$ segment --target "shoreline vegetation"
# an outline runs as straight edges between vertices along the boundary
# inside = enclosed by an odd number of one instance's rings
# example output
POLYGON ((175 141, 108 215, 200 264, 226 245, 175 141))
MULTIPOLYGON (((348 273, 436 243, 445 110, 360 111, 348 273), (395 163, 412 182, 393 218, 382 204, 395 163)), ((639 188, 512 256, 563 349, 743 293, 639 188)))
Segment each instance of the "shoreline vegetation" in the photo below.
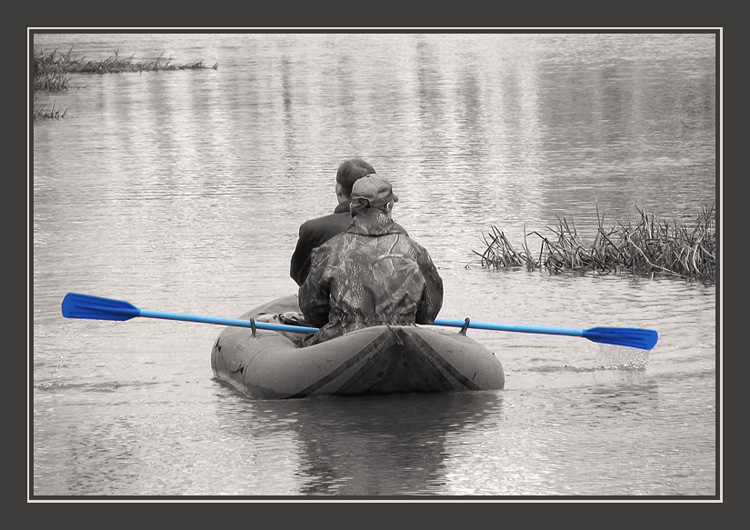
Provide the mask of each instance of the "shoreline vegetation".
MULTIPOLYGON (((67 74, 107 74, 185 70, 218 69, 218 63, 208 67, 201 61, 186 64, 174 63, 171 57, 165 59, 162 54, 154 60, 140 61, 135 61, 133 56, 122 60, 116 50, 113 56, 103 60, 88 60, 84 57, 76 58, 72 57, 72 48, 66 53, 60 53, 56 50, 49 52, 35 52, 33 59, 33 82, 34 96, 38 91, 55 92, 61 92, 69 89, 68 84, 72 78, 67 74)), ((62 110, 43 104, 34 108, 33 118, 48 118, 59 119, 65 116, 68 109, 62 110)))
POLYGON ((716 282, 716 227, 715 205, 708 207, 704 206, 692 223, 671 222, 646 213, 637 207, 641 218, 636 222, 624 223, 615 219, 613 226, 606 228, 597 208, 598 227, 593 243, 587 244, 579 237, 575 224, 567 219, 558 217, 558 225, 547 228, 551 233, 548 237, 536 231, 525 234, 523 244, 519 250, 515 249, 502 230, 493 225, 491 232, 483 236, 485 248, 483 252, 472 251, 480 256, 482 267, 499 269, 508 268, 545 269, 555 274, 565 271, 591 271, 606 274, 628 272, 637 275, 647 276, 663 275, 698 281, 709 286, 716 282), (541 239, 539 254, 530 252, 527 239, 530 234, 541 239))

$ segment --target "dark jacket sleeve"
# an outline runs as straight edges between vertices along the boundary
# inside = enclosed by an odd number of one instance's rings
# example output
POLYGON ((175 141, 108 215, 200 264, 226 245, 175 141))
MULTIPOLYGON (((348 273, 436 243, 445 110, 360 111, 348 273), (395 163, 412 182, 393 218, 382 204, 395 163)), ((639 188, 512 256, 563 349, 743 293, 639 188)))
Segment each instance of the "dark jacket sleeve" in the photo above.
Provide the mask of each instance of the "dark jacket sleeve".
POLYGON ((309 232, 308 225, 304 223, 300 226, 298 240, 290 262, 290 276, 300 287, 305 280, 310 266, 310 255, 313 248, 313 244, 309 232))
POLYGON ((307 277, 300 287, 298 293, 299 306, 307 321, 316 327, 321 327, 328 323, 330 308, 329 300, 330 286, 330 279, 325 276, 328 259, 327 253, 321 251, 321 246, 312 251, 310 263, 310 268, 307 277))
POLYGON ((443 298, 443 282, 429 254, 425 249, 420 247, 417 261, 426 283, 423 293, 417 308, 416 318, 416 322, 420 324, 431 324, 437 316, 442 306, 443 298))

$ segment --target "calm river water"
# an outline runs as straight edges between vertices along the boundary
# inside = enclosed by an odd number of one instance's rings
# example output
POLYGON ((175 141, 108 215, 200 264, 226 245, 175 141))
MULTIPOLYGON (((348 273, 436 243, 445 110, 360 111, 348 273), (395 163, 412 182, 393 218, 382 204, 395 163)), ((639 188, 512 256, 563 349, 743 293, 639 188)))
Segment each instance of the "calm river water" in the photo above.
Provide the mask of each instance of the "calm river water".
POLYGON ((484 251, 482 236, 495 225, 520 246, 526 232, 544 233, 562 217, 573 220, 583 237, 594 232, 598 211, 606 222, 639 220, 638 208, 672 222, 688 223, 716 200, 716 35, 704 34, 40 34, 33 35, 33 49, 99 60, 115 56, 217 64, 217 69, 71 76, 67 92, 36 99, 66 113, 63 119, 34 121, 32 178, 33 270, 30 404, 29 495, 36 499, 235 498, 501 499, 594 498, 710 499, 720 493, 720 384, 716 288, 672 278, 483 270, 474 251, 484 251), (657 329, 661 339, 650 355, 573 338, 480 331, 468 333, 500 356, 507 374, 506 390, 461 394, 253 401, 212 379, 209 355, 220 326, 145 319, 118 322, 63 319, 59 304, 69 291, 127 300, 140 308, 235 318, 251 307, 296 291, 287 271, 301 221, 333 211, 335 168, 349 156, 362 156, 393 182, 400 199, 394 216, 431 254, 446 284, 442 317, 566 327, 623 326, 657 329))

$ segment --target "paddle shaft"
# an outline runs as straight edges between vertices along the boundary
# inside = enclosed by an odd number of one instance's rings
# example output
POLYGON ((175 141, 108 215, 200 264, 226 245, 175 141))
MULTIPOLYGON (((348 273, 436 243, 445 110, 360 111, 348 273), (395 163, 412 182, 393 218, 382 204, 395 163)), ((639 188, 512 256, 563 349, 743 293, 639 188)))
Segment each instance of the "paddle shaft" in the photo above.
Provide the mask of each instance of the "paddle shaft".
MULTIPOLYGON (((583 337, 585 331, 580 329, 556 328, 546 327, 496 323, 474 321, 470 321, 468 328, 501 331, 517 332, 541 334, 561 335, 583 337)), ((463 320, 438 318, 432 324, 442 326, 463 327, 467 323, 463 320)))
MULTIPOLYGON (((242 327, 252 327, 252 321, 246 320, 178 313, 155 311, 143 309, 139 309, 133 316, 162 319, 242 327)), ((502 331, 509 331, 578 336, 582 336, 583 330, 537 327, 470 321, 469 328, 502 331)), ((279 331, 286 331, 302 333, 315 333, 320 329, 313 327, 294 326, 254 321, 257 329, 265 329, 279 331)), ((437 326, 456 327, 462 327, 466 325, 465 320, 443 319, 437 319, 432 323, 437 326)))
POLYGON ((140 309, 138 316, 143 317, 203 323, 231 326, 246 327, 250 328, 254 326, 258 329, 304 333, 314 333, 318 331, 318 328, 309 327, 295 326, 247 320, 215 317, 177 313, 163 312, 140 309))
MULTIPOLYGON (((178 313, 164 312, 139 309, 137 316, 142 317, 184 321, 242 327, 252 327, 252 321, 246 320, 225 318, 178 313)), ((582 337, 585 331, 578 329, 556 328, 470 321, 469 328, 499 331, 519 332, 541 334, 561 335, 582 337)), ((279 331, 288 331, 302 333, 316 333, 319 328, 311 327, 294 326, 254 321, 257 329, 267 329, 279 331)), ((436 319, 432 325, 451 327, 462 327, 466 325, 466 320, 448 319, 436 319)))

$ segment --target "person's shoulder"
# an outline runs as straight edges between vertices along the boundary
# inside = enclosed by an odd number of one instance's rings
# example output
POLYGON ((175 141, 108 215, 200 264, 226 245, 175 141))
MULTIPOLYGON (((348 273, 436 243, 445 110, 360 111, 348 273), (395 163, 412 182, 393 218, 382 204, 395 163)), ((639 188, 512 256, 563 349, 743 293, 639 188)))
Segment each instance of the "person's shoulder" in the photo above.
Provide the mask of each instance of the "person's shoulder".
POLYGON ((341 246, 344 242, 350 240, 353 235, 346 231, 342 231, 333 235, 316 247, 314 250, 319 250, 323 253, 329 252, 333 249, 336 249, 341 246))
POLYGON ((351 216, 347 213, 338 213, 334 212, 329 214, 309 219, 302 223, 301 227, 313 228, 321 226, 325 226, 337 221, 341 218, 345 217, 347 218, 351 216))
POLYGON ((329 214, 317 217, 308 219, 301 224, 301 227, 311 227, 323 223, 326 219, 330 217, 335 214, 329 214))
POLYGON ((330 217, 335 214, 329 214, 322 216, 318 217, 309 219, 303 222, 300 226, 300 233, 311 233, 319 231, 321 227, 323 227, 328 224, 330 217))
POLYGON ((393 227, 397 232, 409 237, 408 231, 402 226, 398 223, 394 221, 393 223, 393 227))
POLYGON ((327 215, 308 220, 300 226, 300 233, 322 238, 325 240, 338 233, 343 232, 351 221, 351 216, 347 213, 333 213, 327 215))
POLYGON ((350 239, 350 235, 345 232, 341 232, 327 239, 327 240, 316 246, 310 251, 311 263, 320 263, 321 261, 330 259, 331 257, 338 258, 343 250, 348 244, 348 240, 350 239))
POLYGON ((411 237, 407 234, 403 234, 408 243, 415 251, 419 255, 423 257, 431 258, 429 253, 427 249, 417 241, 411 237))

